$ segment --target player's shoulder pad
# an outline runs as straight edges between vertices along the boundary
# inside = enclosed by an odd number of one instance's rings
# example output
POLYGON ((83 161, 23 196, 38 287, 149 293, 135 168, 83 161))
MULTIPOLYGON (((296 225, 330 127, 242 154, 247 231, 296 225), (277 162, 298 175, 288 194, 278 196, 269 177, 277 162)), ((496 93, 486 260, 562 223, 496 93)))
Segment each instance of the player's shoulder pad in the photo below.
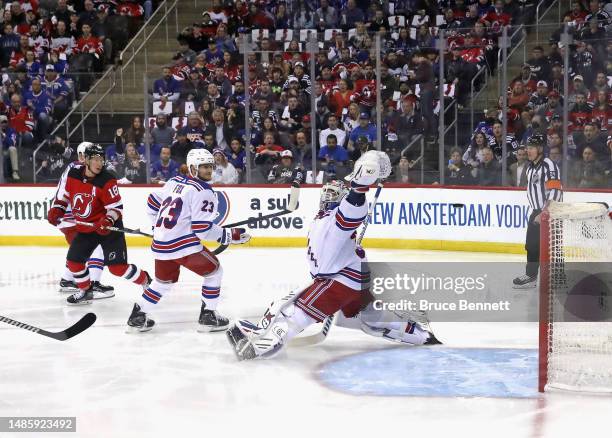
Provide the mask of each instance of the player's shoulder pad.
POLYGON ((74 165, 76 166, 70 166, 68 172, 67 177, 69 178, 82 179, 84 175, 83 168, 83 166, 78 166, 74 165))
POLYGON ((210 190, 211 192, 215 192, 214 191, 211 186, 207 183, 199 179, 187 176, 177 175, 170 180, 172 180, 190 187, 194 188, 197 192, 210 190))
POLYGON ((117 177, 114 171, 109 169, 105 167, 93 180, 93 185, 97 187, 103 188, 108 182, 113 180, 117 181, 117 177))

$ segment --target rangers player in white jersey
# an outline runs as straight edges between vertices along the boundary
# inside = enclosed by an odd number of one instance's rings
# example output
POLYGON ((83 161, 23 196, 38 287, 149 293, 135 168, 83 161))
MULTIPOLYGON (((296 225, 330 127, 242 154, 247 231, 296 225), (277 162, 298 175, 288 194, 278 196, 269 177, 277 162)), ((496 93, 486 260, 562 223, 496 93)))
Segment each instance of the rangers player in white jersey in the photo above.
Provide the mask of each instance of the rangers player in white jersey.
POLYGON ((297 294, 296 298, 287 300, 279 306, 273 303, 258 326, 242 319, 227 331, 227 336, 236 353, 239 360, 272 357, 290 340, 310 325, 319 322, 341 310, 345 318, 358 320, 357 326, 368 334, 399 342, 415 345, 440 343, 431 333, 413 321, 383 322, 383 312, 374 310, 371 304, 373 298, 369 292, 369 273, 365 252, 355 243, 356 231, 367 216, 368 208, 365 195, 369 188, 382 175, 377 151, 372 151, 356 162, 354 171, 347 178, 350 182, 350 191, 340 180, 323 185, 320 201, 320 210, 311 224, 308 236, 307 258, 313 283, 297 294))
POLYGON ((218 217, 218 202, 217 195, 208 183, 212 178, 214 167, 214 156, 206 149, 194 149, 188 153, 186 161, 190 177, 179 175, 166 182, 162 189, 150 195, 147 202, 148 212, 153 224, 153 242, 151 247, 155 260, 155 278, 143 294, 139 303, 135 303, 128 324, 132 331, 150 331, 155 323, 149 316, 162 298, 178 280, 181 265, 204 278, 201 290, 201 308, 198 331, 207 332, 223 330, 229 326, 229 320, 216 312, 216 308, 219 297, 223 270, 216 256, 201 244, 200 239, 218 242, 222 244, 243 244, 249 241, 250 237, 243 228, 226 229, 212 222, 218 217))
MULTIPOLYGON (((104 258, 101 246, 97 246, 86 264, 90 274, 91 284, 94 292, 93 297, 96 299, 110 298, 114 296, 114 287, 101 284, 100 280, 104 269, 104 258)), ((57 187, 54 203, 63 198, 65 191, 67 176, 70 170, 75 167, 83 165, 85 158, 84 154, 86 149, 93 144, 90 142, 81 142, 77 148, 77 160, 69 164, 66 168, 61 177, 57 187)), ((70 245, 76 234, 76 226, 73 222, 75 219, 72 213, 71 206, 67 205, 65 214, 62 221, 57 226, 65 236, 66 241, 70 245)), ((61 278, 59 291, 73 293, 79 291, 71 272, 66 265, 61 278)))

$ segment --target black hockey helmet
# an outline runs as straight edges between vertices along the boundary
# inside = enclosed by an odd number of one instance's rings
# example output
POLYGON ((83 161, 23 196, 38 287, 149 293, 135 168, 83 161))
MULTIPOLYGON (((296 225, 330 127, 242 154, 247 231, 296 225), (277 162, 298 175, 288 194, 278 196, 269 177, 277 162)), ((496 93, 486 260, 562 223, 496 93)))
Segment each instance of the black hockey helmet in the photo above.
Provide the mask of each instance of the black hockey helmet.
POLYGON ((544 136, 540 134, 535 134, 537 135, 533 135, 528 139, 527 144, 527 146, 538 147, 543 147, 545 144, 545 140, 544 136))
POLYGON ((86 148, 84 154, 85 158, 88 159, 92 158, 96 156, 100 156, 105 159, 105 154, 104 149, 100 144, 94 143, 86 148))

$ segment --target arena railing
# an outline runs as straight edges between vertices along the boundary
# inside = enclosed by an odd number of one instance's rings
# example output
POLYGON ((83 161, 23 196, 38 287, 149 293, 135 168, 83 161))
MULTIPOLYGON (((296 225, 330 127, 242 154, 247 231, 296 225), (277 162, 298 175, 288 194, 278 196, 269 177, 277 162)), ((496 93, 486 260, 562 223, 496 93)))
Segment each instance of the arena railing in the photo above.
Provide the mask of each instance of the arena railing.
MULTIPOLYGON (((147 59, 146 44, 161 25, 165 23, 166 40, 169 44, 168 16, 174 11, 176 29, 178 29, 177 0, 170 4, 170 0, 164 0, 152 14, 137 33, 120 53, 118 65, 109 66, 106 70, 86 93, 82 95, 76 94, 78 101, 66 115, 49 134, 46 139, 37 146, 33 153, 33 172, 34 183, 36 183, 36 171, 37 155, 53 136, 65 133, 67 144, 71 143, 69 139, 81 129, 81 139, 85 142, 85 122, 90 115, 95 112, 96 116, 97 132, 100 135, 100 105, 110 95, 110 111, 113 113, 113 92, 117 84, 117 70, 119 71, 122 94, 124 89, 124 73, 131 63, 133 67, 133 81, 136 85, 136 64, 134 60, 144 48, 144 61, 146 67, 147 59), (74 126, 70 127, 70 118, 75 115, 80 115, 80 119, 74 126), (124 58, 124 54, 131 49, 131 56, 124 58), (135 45, 143 39, 139 46, 135 45), (90 102, 91 98, 95 101, 90 102)), ((197 4, 198 0, 194 0, 194 4, 197 4)))
POLYGON ((557 22, 561 24, 561 0, 541 0, 536 7, 536 15, 535 28, 536 40, 539 40, 540 27, 541 23, 546 15, 551 11, 553 7, 557 6, 557 22))
MULTIPOLYGON (((170 14, 174 13, 174 18, 176 34, 179 32, 178 17, 178 0, 174 0, 171 4, 169 0, 164 0, 158 7, 148 20, 130 41, 127 45, 121 52, 119 56, 119 71, 122 96, 124 93, 124 75, 129 66, 132 65, 132 83, 135 88, 137 85, 137 77, 148 70, 148 51, 147 44, 151 38, 163 23, 165 26, 165 34, 166 44, 169 45, 169 31, 168 18, 170 14), (135 58, 141 54, 143 52, 144 69, 138 73, 135 58)), ((193 3, 197 5, 197 0, 193 3)))
MULTIPOLYGON (((33 169, 33 182, 37 183, 36 169, 38 152, 56 135, 60 135, 63 130, 65 133, 65 139, 68 145, 69 140, 80 128, 83 141, 85 140, 85 128, 84 124, 87 118, 95 111, 96 115, 97 128, 98 134, 100 131, 100 117, 99 106, 113 90, 116 84, 116 75, 114 67, 109 67, 87 92, 79 98, 80 99, 65 116, 47 136, 47 139, 40 143, 33 153, 32 161, 33 169), (74 115, 80 115, 80 120, 71 129, 70 118, 74 115), (87 102, 90 96, 94 96, 95 100, 89 109, 85 111, 85 102, 87 102), (108 81, 108 86, 104 88, 105 81, 108 81)), ((112 107, 112 94, 111 96, 111 109, 112 107)))

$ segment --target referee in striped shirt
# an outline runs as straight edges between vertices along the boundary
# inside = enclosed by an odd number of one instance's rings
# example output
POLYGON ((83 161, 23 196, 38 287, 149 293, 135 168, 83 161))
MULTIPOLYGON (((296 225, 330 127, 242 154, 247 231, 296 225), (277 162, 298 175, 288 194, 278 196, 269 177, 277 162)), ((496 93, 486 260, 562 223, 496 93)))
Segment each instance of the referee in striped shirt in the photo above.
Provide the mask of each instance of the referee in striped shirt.
POLYGON ((536 286, 539 266, 540 246, 540 219, 541 213, 551 200, 562 201, 562 189, 559 168, 553 161, 543 156, 544 140, 543 135, 536 135, 529 138, 526 147, 529 164, 526 171, 527 181, 527 197, 532 210, 528 224, 525 248, 527 252, 527 262, 525 275, 513 279, 514 288, 519 289, 532 288, 536 286))

